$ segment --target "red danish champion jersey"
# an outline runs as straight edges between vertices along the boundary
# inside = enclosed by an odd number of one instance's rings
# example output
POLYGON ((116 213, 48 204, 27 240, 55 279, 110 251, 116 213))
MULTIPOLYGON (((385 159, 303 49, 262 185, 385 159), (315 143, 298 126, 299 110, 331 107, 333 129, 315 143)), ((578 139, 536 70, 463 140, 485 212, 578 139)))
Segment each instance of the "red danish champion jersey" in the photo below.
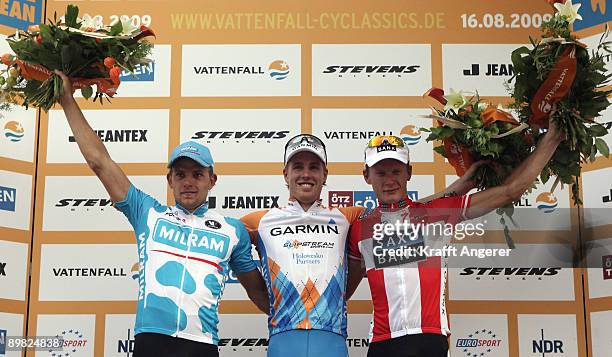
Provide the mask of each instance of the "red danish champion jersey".
MULTIPOLYGON (((415 251, 434 253, 444 251, 444 247, 450 244, 449 229, 453 229, 456 224, 465 219, 465 212, 470 204, 470 196, 456 196, 436 199, 426 203, 413 202, 407 198, 395 205, 381 206, 364 212, 351 227, 349 235, 349 258, 364 261, 374 307, 374 314, 370 341, 375 342, 412 334, 430 333, 450 335, 445 300, 447 270, 445 255, 430 254, 405 260, 401 265, 391 264, 389 260, 380 258, 381 241, 396 244, 402 241, 402 236, 405 232, 404 228, 389 237, 373 240, 376 224, 380 229, 380 223, 395 223, 410 224, 422 233, 419 238, 412 241, 415 251), (423 246, 422 250, 416 250, 418 245, 423 246)), ((404 237, 403 241, 410 241, 404 237)))

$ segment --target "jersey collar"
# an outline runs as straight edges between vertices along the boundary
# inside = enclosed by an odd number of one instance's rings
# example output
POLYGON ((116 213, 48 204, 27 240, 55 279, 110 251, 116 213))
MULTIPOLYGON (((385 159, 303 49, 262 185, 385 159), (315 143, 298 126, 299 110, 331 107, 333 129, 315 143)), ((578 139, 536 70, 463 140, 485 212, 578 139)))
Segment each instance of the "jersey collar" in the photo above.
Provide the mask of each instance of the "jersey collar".
POLYGON ((412 200, 407 196, 404 197, 404 198, 397 202, 389 204, 383 203, 379 203, 379 208, 383 211, 396 211, 406 207, 412 206, 414 204, 412 200))
POLYGON ((183 213, 187 215, 191 214, 202 217, 208 210, 208 201, 206 201, 202 204, 191 213, 186 209, 183 207, 178 203, 176 203, 176 207, 182 211, 183 213))
POLYGON ((293 209, 297 211, 306 212, 312 211, 314 209, 318 209, 322 207, 322 200, 320 199, 316 200, 307 211, 305 211, 297 200, 291 197, 288 201, 287 207, 293 209))

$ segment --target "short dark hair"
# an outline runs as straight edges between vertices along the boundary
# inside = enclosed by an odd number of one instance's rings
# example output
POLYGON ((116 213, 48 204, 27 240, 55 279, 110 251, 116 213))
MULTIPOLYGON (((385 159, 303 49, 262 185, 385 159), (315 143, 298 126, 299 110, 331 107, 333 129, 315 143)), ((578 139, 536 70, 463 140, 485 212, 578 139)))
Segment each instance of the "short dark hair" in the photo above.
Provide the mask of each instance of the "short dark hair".
MULTIPOLYGON (((209 176, 213 176, 214 174, 214 170, 212 166, 208 166, 210 167, 205 167, 209 172, 209 176)), ((171 175, 173 169, 173 165, 169 167, 168 175, 171 175)))

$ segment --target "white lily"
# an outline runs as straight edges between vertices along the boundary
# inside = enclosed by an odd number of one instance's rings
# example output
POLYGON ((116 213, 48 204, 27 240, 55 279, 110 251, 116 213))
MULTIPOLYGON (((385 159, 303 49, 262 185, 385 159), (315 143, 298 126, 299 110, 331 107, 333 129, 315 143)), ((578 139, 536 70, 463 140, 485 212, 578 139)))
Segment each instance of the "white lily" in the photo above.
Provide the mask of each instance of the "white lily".
POLYGON ((477 106, 479 111, 483 111, 487 109, 489 107, 489 103, 487 102, 479 102, 477 106))
POLYGON ((569 24, 573 24, 576 19, 582 20, 582 18, 578 11, 582 4, 572 4, 572 0, 568 0, 563 4, 557 3, 553 4, 556 9, 559 16, 565 16, 569 24))
POLYGON ((450 109, 456 113, 458 113, 461 108, 468 104, 467 98, 463 95, 462 91, 454 91, 451 87, 451 93, 443 96, 448 101, 445 105, 444 109, 447 113, 450 109))
POLYGON ((121 20, 122 27, 122 31, 120 35, 130 35, 137 29, 136 27, 132 25, 132 22, 130 18, 126 17, 122 17, 121 20))

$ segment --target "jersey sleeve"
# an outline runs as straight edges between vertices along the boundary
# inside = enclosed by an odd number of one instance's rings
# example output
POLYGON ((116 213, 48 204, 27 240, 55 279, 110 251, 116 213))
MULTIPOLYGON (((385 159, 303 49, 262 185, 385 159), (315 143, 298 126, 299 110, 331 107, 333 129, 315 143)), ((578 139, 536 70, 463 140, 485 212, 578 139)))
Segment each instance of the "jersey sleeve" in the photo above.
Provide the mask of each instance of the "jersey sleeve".
POLYGON ((224 220, 235 228, 238 241, 231 254, 230 261, 229 259, 230 268, 236 273, 242 273, 251 271, 257 268, 253 260, 251 249, 251 242, 247 231, 243 223, 239 220, 226 217, 224 220))
POLYGON ((362 254, 359 249, 359 243, 361 234, 360 232, 361 228, 361 224, 359 221, 355 221, 355 222, 351 224, 349 231, 348 238, 348 255, 349 259, 358 260, 363 260, 362 254))
POLYGON ((267 210, 263 210, 261 211, 256 211, 251 213, 244 216, 240 219, 244 225, 253 244, 257 244, 258 234, 259 223, 264 215, 269 211, 267 210))
POLYGON ((463 195, 459 196, 447 197, 435 199, 425 204, 421 207, 425 209, 426 222, 431 223, 441 221, 454 225, 466 219, 465 214, 471 203, 471 195, 463 195))
POLYGON ((114 203, 114 206, 125 215, 134 229, 138 231, 138 225, 143 222, 148 210, 153 207, 160 206, 159 202, 147 194, 139 190, 132 184, 131 184, 125 199, 114 203))
POLYGON ((349 223, 350 224, 351 224, 356 221, 363 212, 364 211, 364 207, 354 206, 350 206, 352 207, 339 207, 338 209, 345 217, 349 223))

